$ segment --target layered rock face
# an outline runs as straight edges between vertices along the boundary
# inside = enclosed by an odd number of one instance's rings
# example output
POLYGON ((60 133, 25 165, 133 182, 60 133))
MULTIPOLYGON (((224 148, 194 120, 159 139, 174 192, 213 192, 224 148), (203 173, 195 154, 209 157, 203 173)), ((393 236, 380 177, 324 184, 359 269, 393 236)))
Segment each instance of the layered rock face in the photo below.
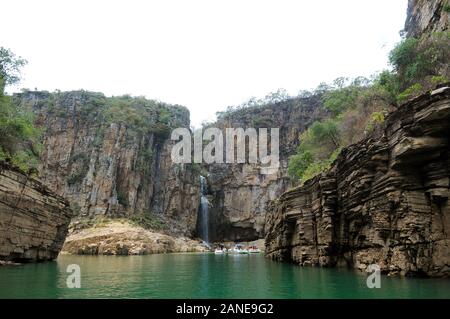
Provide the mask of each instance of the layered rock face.
POLYGON ((414 37, 418 38, 423 34, 430 34, 433 32, 439 32, 448 30, 449 24, 449 13, 444 8, 445 4, 448 4, 448 0, 408 0, 408 8, 407 19, 405 25, 405 29, 407 37, 414 37))
POLYGON ((51 260, 57 257, 65 240, 72 215, 68 202, 52 192, 39 181, 26 175, 22 172, 6 163, 0 161, 0 260, 25 262, 23 261, 40 261, 51 260))
POLYGON ((199 197, 199 183, 198 174, 188 165, 177 165, 172 162, 170 156, 171 146, 170 133, 171 127, 189 127, 189 111, 184 107, 168 105, 139 98, 107 98, 99 93, 80 91, 58 93, 38 92, 27 92, 15 95, 14 101, 24 107, 32 109, 36 115, 36 123, 44 129, 44 149, 42 155, 42 178, 45 184, 60 195, 68 199, 78 217, 89 218, 98 216, 117 217, 131 217, 137 214, 163 219, 166 232, 191 236, 195 230, 199 197))
POLYGON ((308 98, 297 98, 260 107, 251 107, 231 112, 225 116, 221 116, 213 126, 224 130, 228 128, 267 128, 270 133, 270 128, 279 128, 280 156, 280 169, 272 174, 263 174, 260 164, 240 163, 228 164, 211 164, 206 167, 211 206, 210 233, 213 241, 249 241, 264 237, 263 232, 267 203, 282 194, 291 183, 287 173, 288 157, 296 152, 300 134, 313 122, 326 116, 326 112, 318 95, 308 98))
POLYGON ((374 136, 344 149, 329 171, 284 194, 276 201, 271 202, 266 220, 266 255, 274 259, 292 261, 301 265, 340 266, 345 265, 363 270, 370 264, 378 264, 384 273, 405 275, 450 276, 450 88, 446 87, 420 97, 402 106, 388 117, 382 136, 374 136))

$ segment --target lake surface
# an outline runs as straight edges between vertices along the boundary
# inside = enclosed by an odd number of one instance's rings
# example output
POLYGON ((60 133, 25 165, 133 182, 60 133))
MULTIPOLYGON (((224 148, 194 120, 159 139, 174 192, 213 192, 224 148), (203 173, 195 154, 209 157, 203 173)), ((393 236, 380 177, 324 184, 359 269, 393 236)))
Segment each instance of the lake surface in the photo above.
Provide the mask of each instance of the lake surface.
POLYGON ((274 262, 265 258, 261 255, 218 255, 206 254, 169 254, 121 257, 111 256, 61 256, 54 262, 0 267, 0 298, 450 298, 450 279, 390 278, 382 275, 380 289, 369 289, 366 285, 367 274, 345 269, 305 268, 290 264, 274 262), (67 288, 66 281, 69 274, 66 271, 69 264, 79 264, 81 271, 81 288, 67 288))

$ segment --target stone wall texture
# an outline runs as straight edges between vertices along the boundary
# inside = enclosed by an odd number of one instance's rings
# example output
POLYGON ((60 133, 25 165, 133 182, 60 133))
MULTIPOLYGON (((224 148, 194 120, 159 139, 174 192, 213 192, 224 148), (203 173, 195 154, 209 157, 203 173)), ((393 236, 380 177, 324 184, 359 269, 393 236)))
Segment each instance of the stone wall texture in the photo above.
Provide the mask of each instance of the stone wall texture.
POLYGON ((450 88, 445 87, 419 97, 405 104, 387 118, 382 136, 373 136, 344 149, 330 170, 283 194, 278 200, 271 202, 266 218, 266 256, 278 260, 292 261, 301 265, 340 266, 344 265, 364 270, 369 264, 378 263, 384 273, 405 275, 450 276, 450 88))
POLYGON ((447 31, 449 26, 449 12, 443 9, 446 3, 448 6, 448 0, 408 0, 408 8, 407 17, 404 30, 405 30, 408 37, 419 37, 423 34, 428 35, 434 32, 438 32, 447 31))
POLYGON ((280 168, 272 174, 263 174, 260 164, 243 163, 223 164, 211 164, 206 166, 211 206, 211 235, 213 240, 226 241, 250 241, 265 237, 263 233, 267 204, 282 194, 291 184, 287 171, 289 156, 295 153, 299 142, 299 135, 316 120, 323 118, 327 115, 319 95, 307 98, 294 98, 289 100, 257 107, 251 107, 231 112, 228 116, 220 118, 213 126, 221 129, 225 132, 225 128, 256 128, 267 128, 269 133, 271 128, 279 128, 280 156, 280 168))
MULTIPOLYGON (((121 217, 130 218, 137 214, 149 216, 160 219, 164 224, 167 233, 192 236, 195 231, 199 198, 199 175, 191 165, 180 165, 172 162, 170 154, 173 143, 170 139, 170 127, 160 123, 161 116, 165 116, 167 124, 177 127, 189 127, 189 113, 186 108, 158 103, 148 108, 145 117, 131 117, 123 121, 117 121, 109 108, 113 102, 100 93, 80 91, 54 93, 29 91, 14 96, 15 102, 25 108, 30 108, 35 113, 37 125, 43 128, 43 139, 44 149, 41 157, 42 163, 40 179, 51 189, 68 200, 78 218, 91 218, 102 216, 113 218, 121 217)), ((130 98, 138 108, 152 102, 141 98, 130 98)), ((129 112, 134 112, 133 108, 129 108, 129 112)))
POLYGON ((4 162, 0 162, 0 260, 13 261, 42 261, 55 259, 62 247, 68 231, 68 227, 72 214, 68 202, 52 192, 39 181, 26 175, 17 169, 4 162))

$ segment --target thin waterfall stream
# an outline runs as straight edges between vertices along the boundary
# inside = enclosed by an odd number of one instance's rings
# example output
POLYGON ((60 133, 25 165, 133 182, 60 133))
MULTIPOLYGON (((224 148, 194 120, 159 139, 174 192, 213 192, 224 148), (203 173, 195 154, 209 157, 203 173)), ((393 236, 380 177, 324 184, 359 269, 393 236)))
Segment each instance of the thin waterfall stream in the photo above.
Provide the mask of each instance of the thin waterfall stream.
POLYGON ((206 198, 207 188, 207 184, 206 179, 204 176, 200 176, 200 189, 201 193, 200 204, 199 210, 200 208, 199 221, 199 235, 202 240, 207 244, 209 244, 209 202, 207 196, 206 198))

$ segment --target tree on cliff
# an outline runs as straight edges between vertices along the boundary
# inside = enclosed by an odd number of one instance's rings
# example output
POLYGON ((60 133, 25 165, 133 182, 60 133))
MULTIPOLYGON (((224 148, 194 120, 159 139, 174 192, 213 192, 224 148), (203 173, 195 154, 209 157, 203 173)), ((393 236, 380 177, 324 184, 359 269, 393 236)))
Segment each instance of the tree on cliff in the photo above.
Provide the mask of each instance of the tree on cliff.
POLYGON ((0 47, 0 93, 3 97, 5 86, 15 84, 20 81, 20 70, 27 62, 24 58, 18 57, 8 49, 0 47))
POLYGON ((408 100, 427 91, 431 90, 439 84, 448 83, 450 76, 450 32, 435 32, 426 37, 418 38, 406 38, 399 42, 389 55, 389 59, 392 70, 386 70, 375 76, 372 81, 361 77, 352 80, 345 78, 338 78, 331 84, 321 84, 314 92, 322 97, 322 101, 325 108, 330 111, 330 118, 314 122, 300 137, 300 144, 296 153, 290 158, 288 172, 294 180, 304 182, 317 174, 326 170, 336 158, 341 149, 360 140, 379 128, 388 112, 408 100))
POLYGON ((5 94, 5 86, 15 84, 20 81, 20 70, 27 62, 22 58, 17 56, 8 49, 0 47, 0 160, 5 160, 10 162, 23 170, 27 171, 37 166, 37 160, 40 146, 39 139, 39 130, 34 126, 32 113, 16 106, 11 102, 11 97, 5 94))

